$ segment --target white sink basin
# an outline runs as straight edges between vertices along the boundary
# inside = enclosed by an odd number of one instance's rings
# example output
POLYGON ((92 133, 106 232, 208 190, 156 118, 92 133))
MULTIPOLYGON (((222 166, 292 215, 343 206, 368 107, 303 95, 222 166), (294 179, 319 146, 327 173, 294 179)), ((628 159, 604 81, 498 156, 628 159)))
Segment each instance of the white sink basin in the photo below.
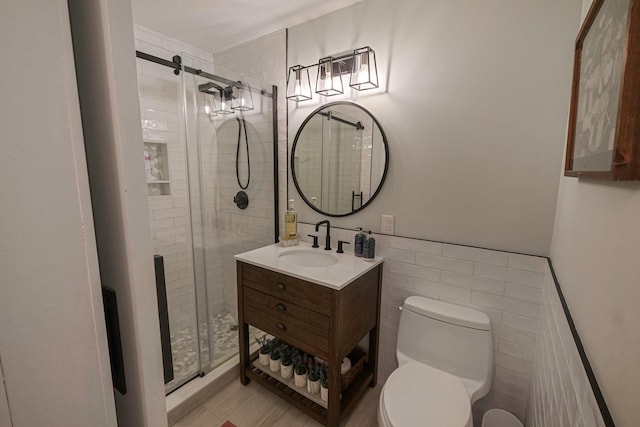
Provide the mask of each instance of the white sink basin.
POLYGON ((296 249, 283 251, 277 256, 280 260, 307 267, 328 267, 337 264, 339 261, 337 257, 332 254, 321 249, 316 250, 314 249, 301 249, 295 250, 296 249))
POLYGON ((356 257, 351 253, 337 253, 333 251, 326 251, 322 248, 312 248, 308 242, 300 242, 299 246, 286 247, 278 243, 258 248, 235 256, 238 261, 249 264, 334 289, 341 289, 383 262, 383 258, 377 257, 373 260, 364 260, 360 257, 356 257))

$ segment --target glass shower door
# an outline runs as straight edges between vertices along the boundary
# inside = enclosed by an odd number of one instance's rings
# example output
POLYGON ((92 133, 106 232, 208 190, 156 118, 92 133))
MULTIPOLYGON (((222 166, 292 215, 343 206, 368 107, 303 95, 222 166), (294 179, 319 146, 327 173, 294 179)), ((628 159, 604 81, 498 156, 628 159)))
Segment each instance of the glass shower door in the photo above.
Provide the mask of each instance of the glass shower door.
MULTIPOLYGON (((147 183, 150 226, 154 253, 162 256, 164 263, 172 361, 175 378, 165 386, 168 391, 175 389, 198 374, 200 369, 198 334, 193 247, 187 178, 185 123, 183 111, 183 93, 181 80, 165 67, 137 58, 139 94, 144 145, 145 173, 147 183)), ((157 53, 170 58, 173 54, 168 51, 157 53)))
MULTIPOLYGON (((233 255, 272 243, 275 239, 275 202, 273 117, 272 99, 261 94, 262 81, 251 79, 238 72, 183 53, 183 64, 203 71, 202 75, 183 73, 187 138, 187 157, 195 267, 195 277, 202 363, 201 370, 206 373, 238 354, 237 298, 236 291, 236 263, 233 255), (253 110, 228 114, 214 113, 221 108, 219 91, 214 90, 215 96, 203 90, 212 83, 224 89, 238 80, 252 88, 253 110), (249 199, 247 207, 240 207, 233 201, 241 190, 249 199), (215 81, 205 76, 219 77, 215 81)), ((251 334, 260 333, 252 329, 251 334)))
MULTIPOLYGON (((137 60, 139 89, 144 145, 144 164, 147 183, 151 233, 154 253, 163 257, 172 363, 174 379, 167 383, 165 391, 169 393, 193 378, 206 373, 238 354, 236 278, 235 254, 273 243, 277 234, 275 177, 277 152, 273 135, 275 114, 269 91, 260 91, 264 83, 246 77, 232 70, 215 67, 210 62, 182 53, 183 71, 177 77, 170 68, 142 59, 137 60), (211 84, 214 71, 223 87, 233 86, 239 80, 251 86, 254 110, 214 116, 214 100, 201 90, 202 84, 211 84), (241 208, 233 201, 239 190, 246 193, 249 203, 241 208)), ((162 58, 171 58, 175 53, 158 47, 152 52, 162 58)), ((251 329, 253 335, 261 332, 251 329)))

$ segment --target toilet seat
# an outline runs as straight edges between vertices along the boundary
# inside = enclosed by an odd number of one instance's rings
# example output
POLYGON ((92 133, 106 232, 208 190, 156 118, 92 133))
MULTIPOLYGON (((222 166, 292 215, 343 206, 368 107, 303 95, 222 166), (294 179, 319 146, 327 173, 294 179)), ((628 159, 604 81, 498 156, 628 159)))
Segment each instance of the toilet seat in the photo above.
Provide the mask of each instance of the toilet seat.
POLYGON ((412 361, 396 369, 390 376, 384 386, 380 397, 379 420, 382 426, 397 427, 423 426, 446 427, 472 427, 471 404, 466 390, 460 379, 452 375, 427 365, 412 361))

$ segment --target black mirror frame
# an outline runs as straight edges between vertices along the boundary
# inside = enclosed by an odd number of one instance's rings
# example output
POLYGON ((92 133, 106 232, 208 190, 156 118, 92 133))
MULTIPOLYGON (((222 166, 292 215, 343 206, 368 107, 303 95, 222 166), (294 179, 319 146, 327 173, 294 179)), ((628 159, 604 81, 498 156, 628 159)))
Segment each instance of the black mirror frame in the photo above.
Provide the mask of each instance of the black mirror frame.
POLYGON ((322 215, 333 217, 342 217, 352 215, 360 211, 369 205, 376 197, 380 191, 385 181, 389 166, 389 147, 386 135, 376 117, 363 107, 355 103, 347 101, 338 101, 324 104, 317 108, 307 116, 300 126, 297 132, 291 149, 290 160, 292 178, 295 186, 301 197, 308 206, 322 215), (385 164, 382 177, 375 191, 371 196, 366 203, 362 204, 358 209, 342 214, 337 214, 325 212, 314 205, 306 198, 301 189, 297 180, 294 162, 294 154, 300 136, 306 124, 319 112, 324 109, 336 105, 348 105, 353 106, 362 110, 369 115, 377 126, 380 132, 384 146, 385 156, 385 164))

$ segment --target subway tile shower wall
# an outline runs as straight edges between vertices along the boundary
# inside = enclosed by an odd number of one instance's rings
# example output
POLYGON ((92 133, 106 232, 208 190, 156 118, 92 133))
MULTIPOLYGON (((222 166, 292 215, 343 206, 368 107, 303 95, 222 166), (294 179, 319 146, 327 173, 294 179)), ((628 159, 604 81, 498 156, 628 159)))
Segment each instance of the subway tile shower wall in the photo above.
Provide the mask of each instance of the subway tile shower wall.
MULTIPOLYGON (((385 257, 382 295, 379 375, 382 383, 396 367, 395 348, 400 313, 398 308, 407 296, 419 295, 477 309, 487 314, 492 322, 494 352, 494 373, 491 391, 473 406, 475 426, 480 426, 483 413, 492 407, 508 410, 529 426, 601 426, 601 419, 559 302, 546 258, 386 235, 375 235, 377 255, 385 257)), ((332 239, 353 242, 355 231, 332 228, 332 239)), ((314 233, 313 225, 299 224, 299 230, 303 238, 314 233)))
MULTIPOLYGON (((278 106, 278 158, 279 202, 280 212, 277 218, 282 219, 286 208, 286 194, 287 168, 286 100, 284 92, 286 85, 286 32, 282 30, 213 54, 214 63, 225 70, 225 76, 233 80, 261 81, 261 88, 271 92, 273 84, 279 87, 278 106), (232 70, 240 70, 243 74, 234 74, 232 70)), ((255 192, 249 204, 257 203, 269 212, 268 220, 256 217, 253 222, 245 225, 250 229, 256 228, 255 233, 258 234, 263 230, 260 241, 255 245, 246 242, 241 246, 236 245, 233 251, 227 251, 222 259, 226 311, 236 313, 236 267, 233 255, 274 242, 273 227, 274 220, 273 215, 273 163, 252 158, 252 188, 259 180, 269 184, 261 192, 255 192), (267 167, 262 175, 254 175, 255 169, 262 164, 267 167), (227 299, 226 295, 234 295, 227 299)), ((259 151, 270 158, 272 151, 272 130, 270 125, 262 138, 259 151)), ((253 94, 254 103, 271 103, 272 99, 253 94)), ((234 205, 235 211, 231 211, 228 215, 235 215, 238 210, 234 205)), ((262 106, 271 112, 271 106, 262 106)), ((255 145, 256 141, 249 140, 250 144, 255 145)), ((234 179, 233 188, 238 189, 234 179)), ((249 121, 252 115, 247 115, 249 121)))

